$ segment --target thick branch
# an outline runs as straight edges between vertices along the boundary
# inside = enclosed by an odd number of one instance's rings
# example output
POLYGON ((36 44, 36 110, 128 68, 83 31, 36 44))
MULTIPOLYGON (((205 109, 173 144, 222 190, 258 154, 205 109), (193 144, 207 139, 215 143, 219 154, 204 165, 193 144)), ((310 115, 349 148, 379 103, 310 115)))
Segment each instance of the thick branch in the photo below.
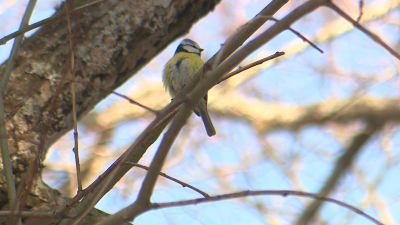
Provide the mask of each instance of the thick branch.
MULTIPOLYGON (((183 1, 155 1, 155 4, 149 4, 148 1, 110 0, 74 12, 81 29, 77 30, 72 25, 72 30, 76 32, 75 65, 76 79, 91 82, 109 89, 114 89, 127 80, 172 41, 188 31, 192 24, 214 8, 219 0, 183 1)), ((7 120, 7 129, 11 137, 26 137, 30 142, 19 139, 9 140, 14 161, 16 181, 20 182, 20 175, 26 172, 37 151, 37 146, 31 143, 38 142, 43 138, 46 142, 41 159, 45 158, 49 146, 73 127, 71 104, 71 98, 68 81, 61 85, 61 92, 55 105, 51 105, 64 68, 69 69, 67 57, 70 50, 67 23, 63 17, 59 20, 45 25, 31 37, 25 40, 18 55, 15 59, 17 65, 13 71, 7 89, 4 103, 7 120), (53 106, 55 114, 47 124, 49 111, 53 106), (50 128, 47 136, 43 136, 43 131, 46 126, 50 128)), ((82 84, 76 84, 76 111, 78 118, 86 114, 101 100, 110 93, 82 84)), ((1 74, 4 70, 4 64, 0 69, 1 74)), ((34 194, 40 197, 40 192, 34 194)))

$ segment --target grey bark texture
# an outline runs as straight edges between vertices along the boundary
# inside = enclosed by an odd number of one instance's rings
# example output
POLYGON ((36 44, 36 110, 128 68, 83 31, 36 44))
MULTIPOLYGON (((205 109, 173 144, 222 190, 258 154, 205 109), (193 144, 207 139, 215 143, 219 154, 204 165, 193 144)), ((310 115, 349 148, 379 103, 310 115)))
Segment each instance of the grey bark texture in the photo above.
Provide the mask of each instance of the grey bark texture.
MULTIPOLYGON (((214 9, 219 0, 107 0, 74 12, 70 18, 74 44, 74 64, 76 80, 90 82, 108 89, 115 89, 126 81, 145 65, 171 42, 189 31, 192 25, 201 18, 214 9)), ((16 65, 13 71, 5 93, 5 112, 7 116, 7 129, 14 173, 19 192, 23 192, 31 165, 38 151, 38 147, 44 131, 48 129, 45 143, 41 156, 41 160, 45 159, 48 148, 63 135, 73 128, 71 94, 68 79, 71 79, 70 46, 69 34, 66 20, 64 15, 58 21, 45 25, 29 38, 25 40, 18 55, 15 59, 16 65), (55 112, 49 122, 50 113, 55 112), (60 93, 56 94, 59 86, 60 93)), ((68 203, 68 199, 46 185, 41 180, 40 167, 25 209, 45 211, 54 210, 60 205, 68 203)), ((77 116, 80 118, 90 112, 99 101, 106 97, 109 93, 87 84, 75 83, 77 116)), ((4 177, 0 173, 0 208, 6 210, 8 201, 4 177)), ((57 223, 57 220, 44 220, 40 221, 36 218, 25 220, 25 224, 44 224, 57 223)), ((92 214, 96 218, 85 224, 91 224, 102 216, 92 214)), ((0 75, 4 70, 5 65, 0 65, 0 75)), ((85 1, 83 5, 92 1, 85 1)))

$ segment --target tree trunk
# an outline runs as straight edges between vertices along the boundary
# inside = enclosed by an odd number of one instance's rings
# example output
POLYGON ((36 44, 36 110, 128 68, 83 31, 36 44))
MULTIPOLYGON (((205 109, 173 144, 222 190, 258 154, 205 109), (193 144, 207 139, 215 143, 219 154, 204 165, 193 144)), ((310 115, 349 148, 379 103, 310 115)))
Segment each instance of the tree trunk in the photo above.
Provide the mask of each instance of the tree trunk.
MULTIPOLYGON (((219 0, 206 0, 192 1, 188 0, 158 1, 107 0, 73 12, 70 17, 74 50, 74 67, 76 80, 88 82, 112 90, 118 87, 145 65, 172 41, 188 32, 193 24, 212 10, 219 0)), ((58 139, 73 127, 71 95, 69 81, 71 77, 70 42, 67 21, 64 15, 58 20, 42 27, 31 37, 25 40, 15 60, 16 64, 5 92, 5 112, 7 116, 7 129, 14 173, 19 195, 24 192, 35 156, 39 150, 41 161, 45 159, 48 148, 58 139), (38 147, 44 135, 45 143, 43 148, 38 147)), ((41 177, 42 164, 40 164, 25 210, 44 211, 52 211, 62 204, 67 204, 69 199, 63 196, 43 183, 41 177)), ((80 118, 94 108, 99 101, 106 97, 109 93, 91 85, 75 83, 77 117, 80 118)), ((4 211, 8 206, 8 201, 4 176, 1 175, 0 188, 0 206, 4 211)), ((25 219, 24 224, 44 224, 57 223, 57 219, 35 219, 25 219)), ((107 214, 94 210, 90 218, 86 218, 86 224, 92 224, 107 214)), ((0 71, 4 71, 5 66, 1 65, 0 71)), ((65 11, 64 5, 59 11, 65 11)), ((91 2, 86 0, 83 5, 91 2)))

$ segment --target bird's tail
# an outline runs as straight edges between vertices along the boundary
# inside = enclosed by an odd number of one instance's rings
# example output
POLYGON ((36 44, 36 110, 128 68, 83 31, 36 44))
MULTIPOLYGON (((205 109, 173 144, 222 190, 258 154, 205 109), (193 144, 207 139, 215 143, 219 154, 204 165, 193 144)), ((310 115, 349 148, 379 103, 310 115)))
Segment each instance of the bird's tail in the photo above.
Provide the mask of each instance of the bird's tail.
POLYGON ((206 131, 209 137, 216 135, 216 131, 214 127, 208 112, 207 110, 207 106, 203 107, 199 107, 200 115, 202 119, 206 129, 206 131))

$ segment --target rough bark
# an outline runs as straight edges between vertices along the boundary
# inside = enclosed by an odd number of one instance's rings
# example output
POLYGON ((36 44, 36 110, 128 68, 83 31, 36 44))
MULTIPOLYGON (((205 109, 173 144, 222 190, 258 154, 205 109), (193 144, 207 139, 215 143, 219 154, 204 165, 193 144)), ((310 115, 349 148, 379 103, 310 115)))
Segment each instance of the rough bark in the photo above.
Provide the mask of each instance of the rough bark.
MULTIPOLYGON (((193 23, 214 9, 219 0, 156 0, 152 1, 140 0, 107 0, 75 12, 71 18, 74 39, 75 73, 76 79, 90 82, 108 89, 115 89, 123 83, 150 61, 156 55, 166 47, 168 43, 188 32, 193 23)), ((28 169, 38 150, 38 145, 45 130, 48 129, 45 146, 41 155, 42 160, 46 157, 47 149, 59 138, 73 127, 71 94, 68 81, 62 79, 71 79, 69 57, 70 47, 67 23, 65 17, 57 21, 45 25, 29 38, 24 41, 16 61, 16 66, 12 74, 6 90, 5 105, 5 110, 7 117, 7 134, 12 137, 9 141, 13 162, 12 162, 17 185, 24 183, 22 177, 26 177, 28 169), (51 111, 55 112, 53 117, 48 121, 51 111), (60 86, 60 93, 56 96, 56 90, 60 86), (57 97, 56 104, 51 103, 57 97)), ((101 100, 106 97, 109 93, 91 86, 77 83, 75 87, 77 113, 79 118, 88 113, 101 100)), ((58 205, 68 203, 67 199, 61 196, 57 198, 51 195, 43 196, 47 191, 39 191, 38 184, 42 185, 39 169, 28 207, 38 209, 54 210, 58 205)), ((0 207, 4 209, 8 206, 4 178, 0 175, 0 207)), ((0 73, 4 72, 4 64, 0 68, 0 73)), ((48 188, 49 192, 57 192, 48 188)), ((82 4, 91 2, 87 1, 82 4)))

